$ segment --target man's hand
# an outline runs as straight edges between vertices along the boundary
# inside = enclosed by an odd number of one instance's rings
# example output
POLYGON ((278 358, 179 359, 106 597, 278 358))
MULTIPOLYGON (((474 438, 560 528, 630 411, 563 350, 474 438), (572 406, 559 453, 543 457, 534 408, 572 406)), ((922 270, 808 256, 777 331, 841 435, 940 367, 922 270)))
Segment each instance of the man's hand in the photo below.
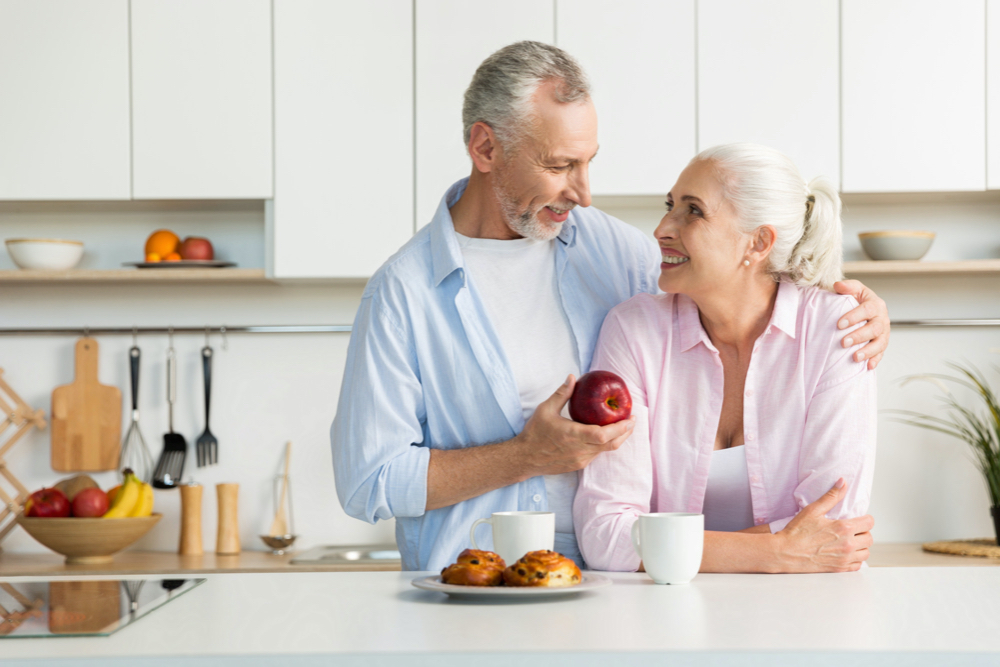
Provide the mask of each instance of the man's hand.
POLYGON ((520 460, 532 463, 536 475, 565 473, 582 469, 601 452, 618 449, 631 434, 635 423, 635 417, 605 426, 584 425, 564 418, 560 414, 572 395, 576 380, 572 374, 554 394, 539 405, 521 433, 514 439, 520 451, 520 460))
POLYGON ((844 315, 838 323, 839 329, 845 329, 863 321, 868 323, 843 338, 842 343, 846 349, 860 343, 864 346, 854 354, 854 359, 859 362, 868 359, 868 369, 874 370, 880 361, 888 344, 890 332, 890 324, 888 312, 885 302, 872 291, 857 280, 846 280, 834 283, 834 288, 837 293, 854 296, 859 303, 858 307, 844 315))
POLYGON ((778 540, 778 560, 782 572, 845 572, 858 570, 869 555, 869 547, 874 543, 870 531, 875 523, 871 515, 843 520, 830 520, 825 516, 843 497, 848 487, 841 478, 833 488, 813 503, 807 506, 781 531, 774 535, 778 540))

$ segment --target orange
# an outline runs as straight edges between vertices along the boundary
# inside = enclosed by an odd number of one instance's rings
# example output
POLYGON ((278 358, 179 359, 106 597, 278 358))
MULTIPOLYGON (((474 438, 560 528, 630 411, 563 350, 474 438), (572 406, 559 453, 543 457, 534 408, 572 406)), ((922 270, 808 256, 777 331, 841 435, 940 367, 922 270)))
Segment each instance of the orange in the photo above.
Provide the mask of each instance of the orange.
POLYGON ((122 485, 117 485, 106 492, 107 497, 109 506, 113 504, 116 497, 122 485))
POLYGON ((176 252, 180 241, 179 236, 168 230, 157 230, 148 237, 145 246, 145 255, 156 254, 163 258, 167 257, 171 253, 176 252))
POLYGON ((150 253, 146 255, 145 261, 149 263, 155 263, 161 261, 161 256, 156 253, 150 253))
POLYGON ((164 261, 179 261, 182 259, 179 253, 175 252, 171 252, 164 257, 164 261))

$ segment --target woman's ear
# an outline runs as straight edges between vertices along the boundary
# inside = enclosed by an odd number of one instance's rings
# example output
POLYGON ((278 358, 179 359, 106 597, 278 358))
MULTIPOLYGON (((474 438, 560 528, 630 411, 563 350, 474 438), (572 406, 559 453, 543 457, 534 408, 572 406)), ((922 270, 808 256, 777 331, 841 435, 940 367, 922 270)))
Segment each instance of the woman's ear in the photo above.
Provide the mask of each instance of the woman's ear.
POLYGON ((477 170, 482 173, 490 173, 502 157, 502 150, 499 146, 493 128, 481 121, 475 123, 470 130, 470 140, 467 148, 474 165, 477 170))
POLYGON ((764 225, 755 230, 753 236, 749 254, 754 263, 762 261, 768 256, 774 245, 776 240, 776 229, 770 225, 764 225))

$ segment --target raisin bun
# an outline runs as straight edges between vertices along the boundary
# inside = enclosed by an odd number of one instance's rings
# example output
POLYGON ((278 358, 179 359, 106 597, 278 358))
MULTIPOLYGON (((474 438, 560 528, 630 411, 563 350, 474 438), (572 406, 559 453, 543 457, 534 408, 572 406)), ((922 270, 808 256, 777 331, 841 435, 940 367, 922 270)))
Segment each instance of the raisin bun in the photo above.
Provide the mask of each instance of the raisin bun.
POLYGON ((459 556, 456 562, 442 570, 441 579, 443 583, 468 586, 499 586, 503 584, 503 573, 506 563, 495 553, 482 550, 466 549, 459 556))
POLYGON ((547 550, 541 550, 528 553, 515 563, 505 569, 503 574, 505 583, 509 586, 554 587, 565 587, 574 586, 580 583, 582 579, 581 571, 574 561, 556 552, 547 550))

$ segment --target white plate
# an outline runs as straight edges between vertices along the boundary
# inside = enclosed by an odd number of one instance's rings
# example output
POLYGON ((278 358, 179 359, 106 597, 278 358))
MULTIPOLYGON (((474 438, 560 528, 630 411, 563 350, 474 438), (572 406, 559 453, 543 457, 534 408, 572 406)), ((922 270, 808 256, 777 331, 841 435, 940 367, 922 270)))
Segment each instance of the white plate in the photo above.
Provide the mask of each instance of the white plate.
POLYGON ((418 578, 412 581, 412 585, 420 589, 441 592, 453 597, 472 598, 493 598, 497 599, 510 598, 544 598, 569 595, 605 587, 611 585, 612 581, 604 576, 584 571, 581 582, 575 586, 554 588, 550 587, 513 587, 499 586, 493 587, 463 586, 443 583, 439 575, 418 578))

